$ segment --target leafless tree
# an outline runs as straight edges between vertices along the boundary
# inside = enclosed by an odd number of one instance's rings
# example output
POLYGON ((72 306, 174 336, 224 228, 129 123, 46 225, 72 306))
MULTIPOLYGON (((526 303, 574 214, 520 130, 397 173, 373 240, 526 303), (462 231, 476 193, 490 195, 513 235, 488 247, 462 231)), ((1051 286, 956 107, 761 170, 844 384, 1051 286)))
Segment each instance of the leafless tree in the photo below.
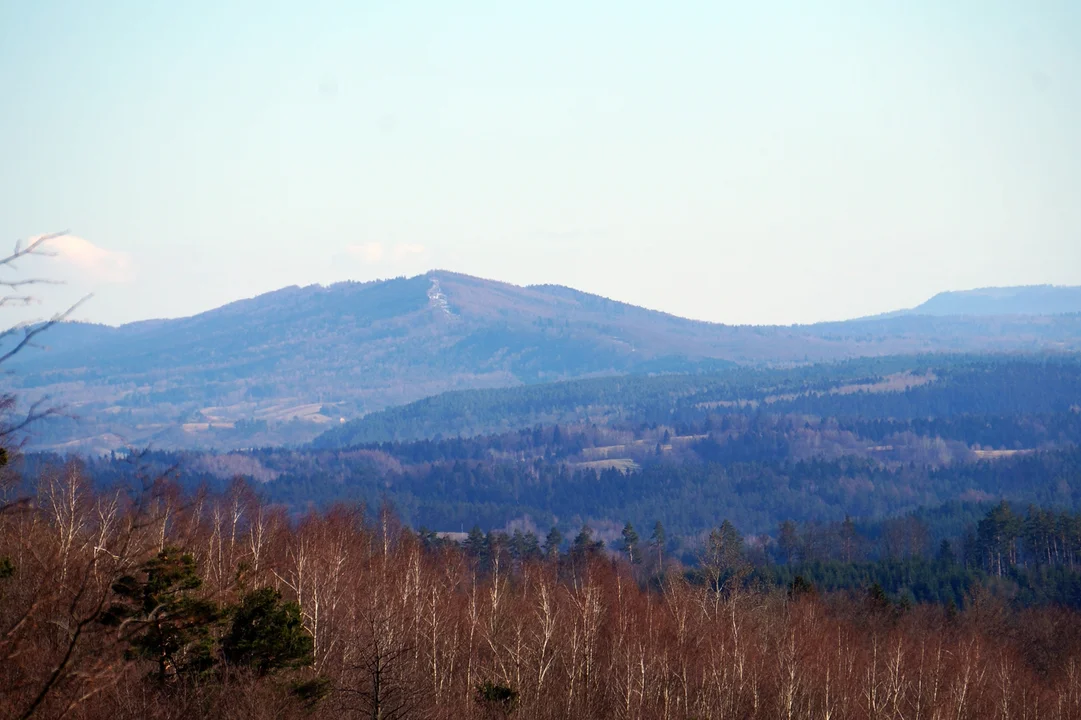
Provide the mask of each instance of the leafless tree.
MULTIPOLYGON (((57 281, 42 277, 19 277, 19 262, 32 257, 50 257, 56 254, 49 246, 50 241, 67 233, 53 233, 40 236, 27 243, 17 241, 11 253, 0 259, 0 286, 5 292, 0 298, 0 308, 27 306, 39 300, 30 291, 31 287, 57 283, 57 281)), ((10 391, 0 392, 0 461, 6 462, 8 454, 20 446, 19 438, 29 425, 60 412, 61 408, 51 403, 48 397, 39 398, 23 411, 18 411, 18 397, 10 391)), ((90 296, 86 296, 71 306, 43 321, 19 322, 0 330, 0 373, 5 364, 21 352, 35 345, 35 339, 55 325, 67 319, 90 296)), ((0 513, 22 502, 19 500, 0 500, 0 513)))

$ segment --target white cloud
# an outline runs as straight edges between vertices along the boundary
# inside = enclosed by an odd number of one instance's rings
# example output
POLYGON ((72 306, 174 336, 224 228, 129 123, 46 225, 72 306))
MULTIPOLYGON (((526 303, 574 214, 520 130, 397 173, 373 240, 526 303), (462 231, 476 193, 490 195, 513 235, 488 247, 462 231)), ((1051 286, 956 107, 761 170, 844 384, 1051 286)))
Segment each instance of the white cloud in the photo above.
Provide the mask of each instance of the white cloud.
POLYGON ((55 254, 56 260, 68 266, 76 275, 95 282, 114 283, 126 283, 134 280, 134 264, 129 253, 109 250, 96 245, 85 239, 74 235, 62 235, 48 240, 43 246, 47 251, 55 254))
POLYGON ((380 262, 384 256, 384 250, 382 244, 377 242, 371 242, 363 244, 355 244, 347 246, 345 249, 346 254, 356 259, 362 260, 370 264, 376 264, 380 262))

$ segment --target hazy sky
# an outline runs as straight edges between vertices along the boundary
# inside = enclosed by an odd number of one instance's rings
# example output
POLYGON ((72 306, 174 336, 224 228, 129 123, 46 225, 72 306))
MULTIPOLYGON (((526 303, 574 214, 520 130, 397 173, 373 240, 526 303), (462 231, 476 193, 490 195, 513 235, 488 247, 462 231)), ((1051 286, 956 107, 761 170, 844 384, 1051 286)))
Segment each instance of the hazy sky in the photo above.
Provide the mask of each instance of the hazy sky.
POLYGON ((684 2, 459 0, 455 2, 0 2, 0 242, 66 229, 76 236, 57 243, 60 258, 23 269, 70 278, 68 287, 42 289, 54 304, 93 287, 97 294, 79 317, 113 323, 155 316, 185 315, 286 285, 381 278, 442 268, 519 283, 558 283, 690 317, 727 322, 788 323, 852 317, 916 304, 940 290, 1007 284, 1081 284, 1081 1, 977 0, 684 2))

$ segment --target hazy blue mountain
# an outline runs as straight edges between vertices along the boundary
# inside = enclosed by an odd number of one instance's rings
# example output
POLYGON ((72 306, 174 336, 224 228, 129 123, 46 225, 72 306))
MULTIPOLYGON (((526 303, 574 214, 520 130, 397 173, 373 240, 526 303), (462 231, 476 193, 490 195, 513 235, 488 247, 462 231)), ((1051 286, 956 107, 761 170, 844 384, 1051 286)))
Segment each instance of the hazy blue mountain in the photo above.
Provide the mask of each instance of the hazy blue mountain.
POLYGON ((28 401, 47 395, 65 404, 71 416, 38 427, 35 438, 40 447, 99 452, 123 446, 192 447, 237 447, 304 442, 344 420, 451 390, 505 387, 603 375, 711 371, 733 364, 795 364, 918 352, 1081 350, 1081 315, 966 317, 899 316, 805 326, 731 326, 689 320, 557 286, 523 287, 436 270, 416 277, 374 282, 287 288, 186 318, 140 322, 118 327, 73 323, 55 327, 40 338, 45 347, 20 354, 3 383, 28 401))
POLYGON ((1037 285, 1033 286, 983 288, 964 291, 951 291, 939 293, 922 304, 898 314, 944 316, 953 315, 974 316, 1021 315, 1049 315, 1081 312, 1081 286, 1069 286, 1037 285))

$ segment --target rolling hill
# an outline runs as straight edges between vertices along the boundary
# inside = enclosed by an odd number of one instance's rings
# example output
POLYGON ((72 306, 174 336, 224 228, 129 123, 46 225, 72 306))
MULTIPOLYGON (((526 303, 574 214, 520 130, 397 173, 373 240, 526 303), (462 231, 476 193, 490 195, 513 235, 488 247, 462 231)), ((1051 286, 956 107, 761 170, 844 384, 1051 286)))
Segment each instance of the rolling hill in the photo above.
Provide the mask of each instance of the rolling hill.
POLYGON ((964 291, 946 291, 938 294, 918 306, 891 315, 965 316, 1044 315, 1081 313, 1081 287, 1069 286, 1038 285, 1032 286, 982 288, 964 291))
POLYGON ((47 348, 27 350, 13 361, 4 385, 28 402, 47 396, 65 405, 69 417, 57 417, 34 429, 37 447, 94 453, 130 446, 231 448, 306 442, 332 426, 373 411, 455 389, 497 388, 595 376, 719 370, 732 365, 789 365, 866 356, 928 352, 1081 350, 1081 315, 1030 316, 902 316, 800 326, 731 326, 689 320, 557 286, 523 287, 436 270, 421 276, 374 282, 286 288, 184 319, 144 321, 118 327, 73 323, 52 328, 44 338, 47 348))
MULTIPOLYGON (((670 531, 691 539, 729 517, 747 532, 770 532, 783 520, 840 521, 847 515, 879 519, 950 503, 988 503, 1000 498, 1060 507, 1081 507, 1081 356, 1056 354, 1027 356, 900 356, 794 368, 742 368, 714 373, 598 378, 503 389, 455 392, 373 414, 324 435, 310 446, 226 452, 194 450, 149 452, 87 460, 88 473, 100 484, 139 484, 146 476, 172 475, 187 488, 227 489, 237 476, 248 478, 264 498, 298 513, 339 502, 361 502, 371 510, 388 500, 411 527, 458 531, 478 523, 485 530, 532 522, 542 529, 558 521, 568 535, 587 522, 617 538, 624 521, 647 527, 659 519, 670 531)), ((33 478, 64 462, 47 454, 28 454, 22 459, 33 478)))
POLYGON ((464 438, 558 424, 602 426, 676 424, 700 420, 709 414, 754 413, 816 417, 837 415, 888 419, 984 414, 1002 416, 1075 411, 1081 401, 1081 356, 1074 354, 1041 354, 1018 356, 946 354, 889 356, 786 368, 737 367, 717 372, 592 378, 508 388, 448 392, 403 405, 391 407, 333 427, 312 441, 315 449, 348 449, 371 444, 445 438, 464 438))

